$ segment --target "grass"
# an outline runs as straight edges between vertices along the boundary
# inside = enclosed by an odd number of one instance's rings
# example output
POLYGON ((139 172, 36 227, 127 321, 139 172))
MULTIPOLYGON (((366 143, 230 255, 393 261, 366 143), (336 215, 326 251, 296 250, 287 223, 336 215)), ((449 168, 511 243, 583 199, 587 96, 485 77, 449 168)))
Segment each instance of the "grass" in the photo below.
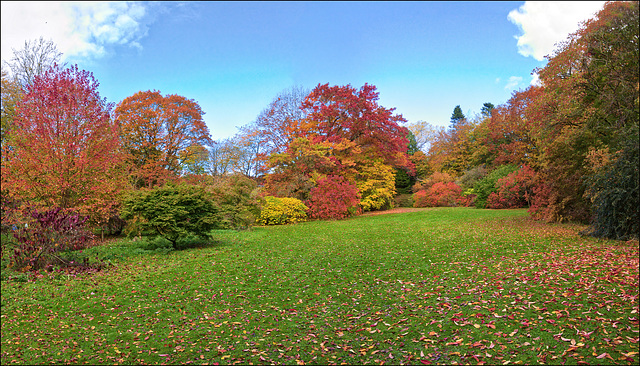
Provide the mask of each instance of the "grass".
POLYGON ((359 217, 340 221, 312 222, 289 226, 261 227, 245 232, 216 231, 214 244, 173 251, 164 248, 162 244, 122 239, 86 251, 86 255, 109 259, 115 265, 99 273, 79 276, 51 275, 23 283, 7 275, 2 283, 2 364, 64 363, 87 364, 170 364, 179 363, 210 364, 341 364, 380 363, 395 364, 531 364, 544 363, 635 364, 638 360, 638 244, 593 239, 576 234, 582 228, 575 225, 547 225, 531 221, 524 210, 487 210, 441 208, 398 214, 359 217))

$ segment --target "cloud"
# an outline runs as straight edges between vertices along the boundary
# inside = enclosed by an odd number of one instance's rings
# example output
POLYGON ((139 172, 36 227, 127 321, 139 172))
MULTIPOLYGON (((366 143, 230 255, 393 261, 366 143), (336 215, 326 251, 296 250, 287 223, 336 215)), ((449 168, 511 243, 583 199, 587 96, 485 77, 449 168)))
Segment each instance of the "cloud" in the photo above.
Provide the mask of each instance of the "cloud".
POLYGON ((1 31, 2 37, 1 47, 2 59, 7 61, 13 56, 12 48, 19 49, 24 46, 25 41, 32 40, 42 37, 47 40, 52 39, 63 54, 63 60, 71 57, 90 58, 97 58, 102 57, 106 54, 108 45, 124 45, 138 48, 142 47, 139 42, 147 33, 147 27, 144 22, 147 9, 145 3, 117 2, 24 2, 2 1, 1 31))
POLYGON ((538 74, 534 72, 532 75, 532 79, 530 83, 530 85, 535 86, 541 86, 542 84, 539 78, 539 76, 538 74))
POLYGON ((519 9, 510 11, 507 18, 513 23, 518 26, 522 34, 515 37, 517 41, 518 52, 525 57, 530 56, 539 61, 543 61, 545 56, 552 54, 555 49, 555 44, 566 39, 568 35, 578 30, 581 23, 593 17, 604 5, 605 1, 561 1, 557 2, 535 1, 526 1, 519 9))
POLYGON ((509 79, 509 80, 505 86, 504 90, 513 90, 521 83, 523 79, 522 77, 512 76, 509 79))

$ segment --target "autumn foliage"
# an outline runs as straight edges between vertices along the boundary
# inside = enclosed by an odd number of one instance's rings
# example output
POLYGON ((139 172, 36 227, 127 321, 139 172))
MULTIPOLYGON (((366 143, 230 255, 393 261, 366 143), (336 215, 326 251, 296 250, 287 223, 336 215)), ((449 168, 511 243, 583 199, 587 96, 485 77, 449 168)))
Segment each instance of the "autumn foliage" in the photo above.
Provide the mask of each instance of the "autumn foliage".
POLYGON ((530 201, 533 194, 535 171, 526 165, 516 171, 510 173, 496 182, 497 191, 491 192, 487 198, 486 203, 487 208, 495 209, 518 208, 530 206, 530 201))
POLYGON ((418 191, 414 195, 414 207, 452 207, 457 206, 460 199, 461 199, 462 189, 455 182, 437 182, 429 187, 428 189, 418 191))
POLYGON ((26 222, 11 233, 17 244, 12 253, 2 254, 10 257, 10 266, 21 271, 36 270, 56 265, 67 264, 59 255, 60 252, 83 249, 88 246, 93 238, 93 234, 85 228, 85 224, 88 218, 87 216, 81 216, 70 210, 63 210, 59 208, 40 210, 30 208, 26 210, 25 218, 26 222))
POLYGON ((345 218, 354 214, 358 211, 359 198, 358 189, 352 184, 350 184, 344 177, 331 175, 324 178, 319 179, 316 186, 310 190, 310 197, 306 204, 309 208, 308 214, 313 218, 320 219, 340 219, 345 218))
POLYGON ((122 141, 122 148, 125 153, 133 183, 137 187, 145 187, 149 188, 169 182, 174 180, 206 156, 201 154, 201 147, 208 146, 211 142, 208 128, 202 118, 203 112, 197 102, 178 95, 171 95, 163 96, 157 91, 146 91, 137 93, 119 103, 115 110, 115 117, 120 126, 120 134, 122 141))
POLYGON ((302 127, 305 133, 312 136, 320 136, 322 140, 333 142, 339 142, 344 139, 356 143, 362 150, 363 154, 380 158, 388 165, 413 169, 413 165, 406 154, 408 144, 406 127, 399 126, 406 121, 401 115, 393 114, 394 108, 388 109, 378 105, 379 94, 374 86, 366 83, 358 90, 350 85, 342 86, 329 86, 329 84, 320 84, 307 96, 302 108, 307 108, 311 111, 302 127))
POLYGON ((36 77, 16 106, 16 114, 13 122, 15 126, 10 137, 10 147, 3 150, 2 185, 4 190, 21 202, 44 208, 75 209, 83 215, 88 215, 93 223, 105 223, 117 207, 117 197, 123 188, 122 159, 119 148, 120 143, 117 126, 110 117, 111 105, 98 95, 98 83, 90 72, 80 70, 75 66, 65 69, 54 67, 36 77))

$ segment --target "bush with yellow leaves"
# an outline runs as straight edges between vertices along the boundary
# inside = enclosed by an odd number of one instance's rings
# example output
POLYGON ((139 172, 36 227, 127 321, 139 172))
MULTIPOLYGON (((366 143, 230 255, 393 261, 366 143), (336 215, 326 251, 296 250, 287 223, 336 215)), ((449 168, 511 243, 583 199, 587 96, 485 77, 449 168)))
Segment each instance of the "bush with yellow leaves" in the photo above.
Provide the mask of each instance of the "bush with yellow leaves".
POLYGON ((259 224, 266 225, 277 225, 303 222, 307 220, 307 212, 308 208, 301 200, 294 198, 283 198, 270 196, 266 196, 264 201, 258 221, 259 224))

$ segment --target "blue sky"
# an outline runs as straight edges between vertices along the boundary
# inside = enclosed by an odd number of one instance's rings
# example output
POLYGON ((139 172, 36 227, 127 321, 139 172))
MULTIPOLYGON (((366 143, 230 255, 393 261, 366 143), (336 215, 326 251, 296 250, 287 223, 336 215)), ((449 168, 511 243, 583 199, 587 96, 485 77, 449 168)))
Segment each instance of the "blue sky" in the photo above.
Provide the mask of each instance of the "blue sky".
POLYGON ((366 83, 377 85, 382 106, 395 109, 411 123, 420 120, 446 127, 454 107, 459 104, 466 115, 478 113, 485 101, 498 105, 507 101, 514 90, 526 88, 532 81, 532 70, 545 64, 543 56, 552 53, 554 43, 562 40, 603 5, 595 2, 249 2, 110 3, 7 2, 2 1, 2 60, 10 60, 12 47, 18 49, 28 40, 42 36, 55 42, 67 61, 92 72, 100 83, 99 94, 116 103, 140 90, 156 89, 163 94, 178 94, 197 101, 205 112, 204 118, 215 140, 235 135, 238 127, 253 121, 280 91, 296 85, 312 88, 321 83, 359 87, 366 83))

